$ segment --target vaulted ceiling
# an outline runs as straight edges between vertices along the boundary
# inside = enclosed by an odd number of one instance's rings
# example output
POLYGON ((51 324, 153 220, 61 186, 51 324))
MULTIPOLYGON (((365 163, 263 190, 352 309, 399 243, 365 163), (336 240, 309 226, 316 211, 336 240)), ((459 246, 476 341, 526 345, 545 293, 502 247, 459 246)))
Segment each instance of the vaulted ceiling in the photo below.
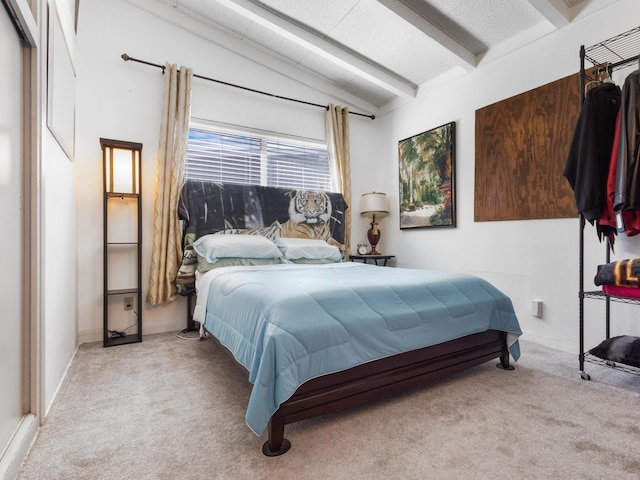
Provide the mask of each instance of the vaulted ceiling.
POLYGON ((227 48, 314 88, 342 99, 345 103, 368 113, 380 114, 416 97, 419 89, 460 77, 549 33, 613 3, 618 0, 170 0, 153 0, 160 5, 153 11, 182 26, 198 25, 198 33, 227 48))

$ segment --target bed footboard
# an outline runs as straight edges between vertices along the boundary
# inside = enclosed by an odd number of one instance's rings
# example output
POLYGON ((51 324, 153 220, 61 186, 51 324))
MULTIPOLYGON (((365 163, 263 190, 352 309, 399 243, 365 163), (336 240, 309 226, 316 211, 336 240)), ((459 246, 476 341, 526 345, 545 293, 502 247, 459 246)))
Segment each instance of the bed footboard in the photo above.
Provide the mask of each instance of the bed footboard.
POLYGON ((281 405, 271 418, 268 427, 268 440, 262 447, 263 453, 268 456, 278 456, 287 452, 292 444, 284 437, 284 429, 286 424, 356 406, 389 396, 404 390, 436 380, 500 357, 499 367, 511 371, 514 367, 510 365, 505 332, 490 330, 440 344, 378 360, 343 371, 313 379, 300 386, 292 397, 281 405))

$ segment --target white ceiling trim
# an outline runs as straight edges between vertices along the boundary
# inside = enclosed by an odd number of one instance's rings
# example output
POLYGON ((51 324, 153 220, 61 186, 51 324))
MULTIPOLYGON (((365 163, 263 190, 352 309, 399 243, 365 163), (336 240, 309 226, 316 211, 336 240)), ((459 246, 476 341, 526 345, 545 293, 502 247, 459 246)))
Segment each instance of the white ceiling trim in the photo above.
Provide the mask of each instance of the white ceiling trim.
POLYGON ((557 30, 552 24, 546 21, 542 21, 535 26, 491 48, 485 53, 479 56, 479 61, 478 66, 483 66, 491 62, 499 59, 510 53, 514 52, 527 45, 557 30))
MULTIPOLYGON (((454 66, 452 69, 445 71, 441 74, 421 84, 419 87, 418 98, 422 92, 437 89, 450 83, 466 75, 468 72, 459 66, 454 66)), ((380 117, 393 111, 409 103, 409 99, 397 98, 392 100, 380 107, 378 116, 380 117)))
POLYGON ((569 9, 567 5, 562 2, 558 3, 555 3, 551 0, 528 0, 530 4, 552 24, 556 29, 560 29, 568 25, 571 20, 569 9))
MULTIPOLYGON (((184 29, 189 32, 252 61, 301 84, 333 97, 356 110, 362 110, 368 114, 379 115, 379 108, 361 97, 348 93, 342 88, 328 83, 311 74, 307 74, 292 65, 268 55, 248 44, 216 29, 206 25, 202 20, 197 20, 182 13, 175 8, 160 4, 155 0, 124 0, 146 12, 184 29)), ((163 63, 170 60, 144 59, 157 63, 163 63)), ((195 72, 207 76, 213 76, 212 74, 205 72, 195 72)), ((135 57, 135 52, 126 52, 135 57)), ((174 59, 173 62, 181 63, 174 59)))
POLYGON ((476 68, 477 64, 477 59, 474 53, 467 49, 435 25, 424 18, 412 9, 399 0, 376 0, 403 20, 411 25, 425 35, 425 39, 431 41, 435 47, 446 56, 450 58, 452 62, 469 72, 476 68))
POLYGON ((417 86, 391 75, 385 71, 342 49, 333 43, 329 42, 298 26, 293 24, 263 8, 256 5, 249 0, 215 0, 219 3, 251 20, 301 46, 348 71, 396 95, 408 98, 415 98, 417 93, 417 86))

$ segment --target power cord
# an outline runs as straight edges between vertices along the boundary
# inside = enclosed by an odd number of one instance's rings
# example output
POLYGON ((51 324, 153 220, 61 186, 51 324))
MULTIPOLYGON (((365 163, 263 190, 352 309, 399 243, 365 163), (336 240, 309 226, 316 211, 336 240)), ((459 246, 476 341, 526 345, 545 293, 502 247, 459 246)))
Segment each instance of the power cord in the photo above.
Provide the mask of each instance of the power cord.
POLYGON ((191 331, 187 329, 184 329, 176 333, 176 337, 183 340, 187 340, 202 341, 207 339, 208 335, 206 331, 201 337, 199 330, 193 330, 191 331))
MULTIPOLYGON (((122 330, 108 330, 108 335, 109 333, 110 338, 119 338, 124 337, 127 335, 126 331, 133 327, 137 326, 138 324, 137 319, 135 323, 134 323, 122 330)), ((134 310, 133 312, 136 316, 137 317, 138 315, 136 311, 134 310)))

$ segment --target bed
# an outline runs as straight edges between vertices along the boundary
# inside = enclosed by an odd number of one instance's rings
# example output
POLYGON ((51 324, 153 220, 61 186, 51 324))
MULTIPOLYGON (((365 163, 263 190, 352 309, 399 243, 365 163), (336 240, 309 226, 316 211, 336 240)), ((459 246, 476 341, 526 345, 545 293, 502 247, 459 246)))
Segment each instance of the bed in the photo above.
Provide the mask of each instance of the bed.
POLYGON ((470 275, 430 270, 393 268, 344 261, 344 217, 347 207, 341 195, 336 193, 187 181, 183 188, 179 211, 184 227, 184 256, 177 283, 180 293, 190 296, 190 314, 203 333, 211 334, 246 372, 253 386, 246 413, 246 424, 259 436, 266 430, 269 437, 261 449, 266 456, 278 456, 289 450, 290 442, 283 437, 286 424, 366 403, 497 358, 502 369, 511 369, 510 356, 517 360, 520 355, 518 341, 521 330, 509 298, 485 280, 470 275))

